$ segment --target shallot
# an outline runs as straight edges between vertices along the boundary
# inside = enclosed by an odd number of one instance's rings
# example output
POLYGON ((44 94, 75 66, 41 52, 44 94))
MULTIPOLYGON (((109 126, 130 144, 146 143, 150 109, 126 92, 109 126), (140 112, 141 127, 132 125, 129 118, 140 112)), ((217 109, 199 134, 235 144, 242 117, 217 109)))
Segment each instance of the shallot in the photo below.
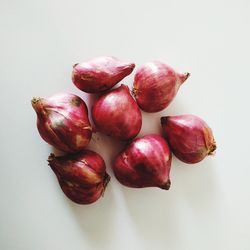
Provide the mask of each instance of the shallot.
POLYGON ((65 93, 61 93, 52 96, 48 98, 40 98, 40 97, 32 99, 32 105, 37 114, 37 127, 40 134, 43 139, 48 143, 58 149, 65 152, 77 152, 81 150, 86 147, 90 140, 92 135, 92 128, 88 118, 88 112, 87 107, 84 101, 79 97, 73 94, 65 93))
POLYGON ((134 77, 133 92, 137 102, 141 109, 147 112, 157 112, 162 110, 168 106, 177 94, 179 88, 185 80, 189 77, 190 73, 183 73, 185 74, 175 72, 171 67, 164 63, 156 61, 152 61, 145 64, 138 69, 134 77))
POLYGON ((114 57, 105 56, 103 57, 98 57, 80 64, 76 64, 73 66, 72 79, 73 83, 81 90, 88 93, 98 93, 109 89, 119 82, 133 71, 135 64, 133 63, 124 62, 114 57))
POLYGON ((157 187, 168 190, 170 187, 170 172, 172 155, 167 143, 161 136, 153 134, 139 138, 135 139, 128 147, 117 156, 113 165, 114 173, 119 182, 126 186, 135 188, 152 187, 157 187))
POLYGON ((162 127, 165 134, 170 147, 175 156, 182 161, 186 163, 195 163, 199 162, 204 159, 208 155, 213 154, 216 149, 216 145, 211 128, 200 118, 194 115, 181 115, 177 116, 172 116, 162 117, 161 120, 162 127))
POLYGON ((110 179, 109 175, 105 172, 106 168, 105 163, 102 157, 98 154, 89 150, 85 150, 79 153, 57 157, 53 154, 49 155, 48 161, 51 168, 55 174, 58 179, 61 188, 67 197, 74 202, 81 204, 89 204, 94 202, 100 198, 103 194, 108 183, 110 179))
POLYGON ((128 140, 134 138, 139 132, 141 128, 142 124, 142 119, 141 112, 137 104, 131 95, 128 86, 122 84, 121 86, 101 96, 92 107, 92 116, 94 123, 96 126, 96 130, 105 134, 121 140, 128 140))

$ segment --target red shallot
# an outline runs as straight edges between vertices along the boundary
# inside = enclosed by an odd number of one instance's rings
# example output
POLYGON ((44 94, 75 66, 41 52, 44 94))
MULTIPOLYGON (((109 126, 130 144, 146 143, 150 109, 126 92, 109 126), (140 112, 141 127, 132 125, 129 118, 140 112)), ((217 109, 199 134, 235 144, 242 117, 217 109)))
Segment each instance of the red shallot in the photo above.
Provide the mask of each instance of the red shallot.
POLYGON ((161 120, 162 127, 165 134, 170 147, 175 156, 182 161, 186 163, 195 163, 199 162, 204 159, 207 155, 211 155, 216 149, 216 145, 211 128, 200 118, 196 116, 192 115, 180 115, 178 116, 170 116, 162 117, 161 120))
POLYGON ((73 66, 72 79, 73 83, 81 90, 88 93, 98 93, 109 89, 119 82, 133 71, 135 64, 131 63, 124 62, 114 57, 105 56, 103 57, 98 57, 80 64, 76 64, 73 66))
POLYGON ((135 75, 133 87, 133 93, 135 97, 137 102, 141 109, 147 112, 157 112, 162 110, 169 105, 176 95, 179 88, 184 81, 188 78, 190 74, 188 73, 181 74, 176 72, 170 67, 166 64, 161 62, 156 61, 152 61, 145 64, 138 69, 135 75))
POLYGON ((61 93, 52 96, 48 98, 32 98, 32 105, 37 114, 37 124, 38 130, 42 138, 48 143, 56 148, 65 152, 77 152, 81 150, 86 147, 90 140, 92 135, 92 128, 89 121, 88 116, 88 112, 87 107, 84 101, 79 97, 73 94, 65 93, 61 93))
POLYGON ((140 138, 135 139, 128 147, 117 156, 113 165, 114 173, 119 182, 126 186, 131 187, 137 188, 150 187, 157 187, 168 190, 171 184, 169 174, 170 174, 171 162, 172 157, 171 152, 165 139, 158 135, 151 134, 140 138))
POLYGON ((131 95, 128 86, 122 84, 121 86, 101 96, 92 107, 92 116, 94 123, 96 126, 96 130, 105 134, 121 140, 128 140, 134 138, 139 132, 141 128, 142 124, 142 119, 141 112, 137 104, 131 95))
POLYGON ((57 177, 61 188, 67 197, 74 202, 81 204, 89 204, 94 202, 99 199, 104 192, 107 185, 111 177, 105 172, 106 168, 105 163, 102 157, 98 154, 89 150, 85 150, 79 153, 57 157, 53 154, 49 155, 48 161, 51 168, 57 177))

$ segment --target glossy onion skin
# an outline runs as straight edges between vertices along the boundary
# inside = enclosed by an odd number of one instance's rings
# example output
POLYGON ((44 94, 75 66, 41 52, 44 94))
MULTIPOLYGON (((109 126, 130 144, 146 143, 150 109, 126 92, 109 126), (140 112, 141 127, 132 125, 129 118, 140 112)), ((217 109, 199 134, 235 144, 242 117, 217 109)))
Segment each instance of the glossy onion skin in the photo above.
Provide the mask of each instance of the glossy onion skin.
POLYGON ((37 114, 37 124, 38 130, 42 138, 48 143, 58 149, 62 151, 72 153, 77 152, 81 150, 86 147, 90 140, 92 135, 92 128, 89 121, 88 116, 88 112, 87 107, 84 101, 79 97, 73 94, 65 93, 61 93, 52 96, 48 98, 32 98, 32 105, 37 114))
POLYGON ((135 97, 137 102, 141 109, 147 112, 158 112, 164 109, 169 105, 176 95, 181 84, 189 77, 189 73, 180 74, 175 72, 171 67, 164 63, 156 61, 152 61, 147 63, 143 65, 137 70, 134 78, 133 91, 135 97))
POLYGON ((172 116, 162 117, 161 120, 162 127, 165 134, 170 147, 175 156, 182 161, 190 164, 199 162, 204 159, 207 155, 211 155, 216 149, 216 145, 211 128, 200 118, 194 115, 180 115, 178 116, 172 116))
POLYGON ((55 157, 52 153, 49 157, 48 161, 51 168, 57 177, 61 188, 67 197, 76 203, 81 204, 89 204, 94 202, 99 199, 104 192, 107 185, 110 179, 109 175, 105 172, 106 168, 105 163, 102 157, 98 154, 89 150, 85 150, 80 153, 57 157, 55 157))
POLYGON ((115 175, 119 182, 126 186, 136 188, 153 187, 157 187, 168 190, 171 184, 169 175, 171 166, 172 155, 167 143, 164 138, 158 135, 152 134, 136 139, 123 151, 117 156, 114 162, 113 166, 113 170, 115 175))
POLYGON ((137 104, 131 95, 129 89, 126 85, 121 85, 121 86, 101 96, 92 107, 92 117, 97 130, 102 133, 120 140, 129 140, 135 137, 140 131, 142 124, 142 117, 141 112, 137 104))
POLYGON ((132 72, 135 66, 135 63, 130 63, 124 62, 114 57, 105 56, 103 57, 98 57, 80 64, 75 64, 73 68, 72 76, 72 80, 76 87, 85 92, 90 93, 99 93, 107 90, 111 88, 132 72))

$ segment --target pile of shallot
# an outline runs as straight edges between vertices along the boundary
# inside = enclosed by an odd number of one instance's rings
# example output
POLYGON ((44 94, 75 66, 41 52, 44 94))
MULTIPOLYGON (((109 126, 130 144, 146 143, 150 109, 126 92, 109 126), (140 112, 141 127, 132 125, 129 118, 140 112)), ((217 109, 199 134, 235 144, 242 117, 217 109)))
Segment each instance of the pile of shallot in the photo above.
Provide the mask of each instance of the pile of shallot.
POLYGON ((142 128, 142 118, 141 109, 146 112, 158 112, 164 109, 172 102, 180 87, 190 75, 189 73, 178 73, 166 64, 158 61, 149 62, 143 65, 136 71, 132 89, 122 83, 118 88, 111 89, 134 70, 136 64, 124 62, 114 57, 105 56, 93 59, 73 66, 72 80, 76 87, 89 94, 98 94, 98 99, 91 108, 91 114, 94 124, 94 128, 89 121, 87 105, 79 96, 67 93, 59 93, 46 98, 36 97, 32 99, 32 105, 37 115, 37 127, 41 136, 46 142, 64 153, 63 157, 52 154, 48 157, 48 163, 55 174, 62 190, 68 198, 79 204, 90 204, 99 199, 104 193, 110 178, 106 171, 106 165, 101 155, 86 148, 92 137, 92 133, 96 131, 125 142, 126 146, 114 159, 112 167, 115 176, 120 183, 128 187, 138 188, 149 187, 156 187, 168 190, 171 184, 170 175, 172 153, 180 160, 188 164, 197 163, 203 160, 206 156, 214 153, 216 146, 212 131, 205 121, 198 117, 190 114, 174 116, 165 116, 158 119, 162 126, 163 136, 156 134, 151 134, 136 138, 142 128))

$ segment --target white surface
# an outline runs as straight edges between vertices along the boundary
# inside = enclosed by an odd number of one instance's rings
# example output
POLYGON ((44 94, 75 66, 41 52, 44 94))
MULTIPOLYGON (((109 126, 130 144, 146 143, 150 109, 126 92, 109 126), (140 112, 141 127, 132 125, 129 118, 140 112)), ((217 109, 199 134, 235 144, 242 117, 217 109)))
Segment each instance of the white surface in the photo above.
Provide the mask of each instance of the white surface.
MULTIPOLYGON (((1 0, 0 5, 0 28, 1 32, 0 79, 1 86, 0 99, 1 128, 0 133, 1 142, 0 193, 1 200, 0 211, 0 250, 49 250, 54 249, 69 250, 91 249, 174 250, 250 250, 250 191, 249 130, 250 126, 249 111, 249 103, 250 79, 249 75, 250 41, 249 27, 250 21, 250 4, 249 0, 171 1, 87 1, 43 0, 7 1, 1 0), (123 187, 113 178, 102 199, 90 206, 79 206, 68 200, 61 191, 53 173, 47 165, 46 159, 52 149, 39 137, 36 127, 36 117, 29 100, 34 96, 46 96, 62 91, 69 91, 87 98, 70 83, 72 64, 100 55, 113 55, 125 60, 133 60, 138 66, 147 60, 158 59, 167 62, 179 71, 189 71, 193 75, 181 88, 178 95, 170 107, 163 112, 151 115, 143 113, 143 129, 141 133, 159 132, 159 117, 163 114, 173 114, 192 113, 203 117, 213 129, 218 144, 217 157, 209 157, 201 163, 193 166, 185 165, 174 158, 171 176, 172 184, 170 192, 152 188, 137 190, 123 187)), ((99 136, 100 140, 91 143, 91 147, 103 155, 111 175, 110 162, 121 147, 109 138, 99 136)), ((122 82, 130 85, 133 79, 131 75, 122 82)))

